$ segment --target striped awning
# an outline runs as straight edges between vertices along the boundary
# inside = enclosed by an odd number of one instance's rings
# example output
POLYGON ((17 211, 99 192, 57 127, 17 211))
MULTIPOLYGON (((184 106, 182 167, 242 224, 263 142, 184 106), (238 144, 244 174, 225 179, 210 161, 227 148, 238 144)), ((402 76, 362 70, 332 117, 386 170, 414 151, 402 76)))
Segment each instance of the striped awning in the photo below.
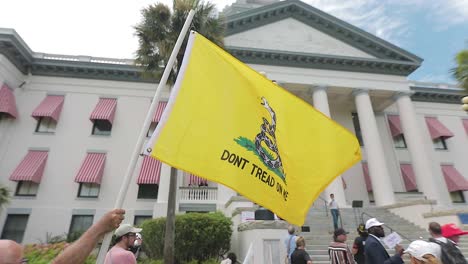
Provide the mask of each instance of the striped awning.
POLYGON ((18 114, 17 111, 15 98, 12 90, 5 84, 4 83, 0 89, 0 113, 4 113, 14 118, 16 118, 18 114))
POLYGON ((87 153, 87 154, 75 178, 75 182, 82 183, 93 183, 100 184, 104 170, 104 166, 106 158, 106 153, 87 153))
POLYGON ((192 174, 190 174, 189 177, 189 183, 192 187, 193 186, 208 185, 206 184, 208 183, 206 179, 204 179, 192 174))
POLYGON ((454 135, 451 131, 442 124, 437 118, 433 117, 425 117, 426 123, 427 125, 432 139, 435 139, 443 137, 446 138, 453 137, 454 135))
POLYGON ((39 184, 42 178, 45 166, 48 156, 48 151, 36 151, 30 150, 17 167, 11 175, 9 179, 13 181, 31 181, 39 184))
POLYGON ((117 101, 117 99, 113 98, 100 98, 98 103, 95 108, 91 114, 90 119, 91 121, 100 120, 106 120, 110 122, 112 125, 116 109, 117 101))
POLYGON ((137 184, 159 184, 161 169, 161 162, 149 156, 144 156, 140 172, 137 180, 137 184))
POLYGON ((152 122, 156 122, 155 123, 160 121, 162 114, 163 113, 166 106, 167 106, 167 102, 159 102, 157 108, 153 117, 152 122))
POLYGON ((400 119, 398 115, 388 115, 388 119, 389 125, 391 131, 392 137, 395 137, 400 135, 403 134, 403 131, 402 131, 400 119))
POLYGON ((48 95, 36 108, 33 112, 32 115, 35 119, 39 119, 41 117, 49 117, 56 121, 58 121, 63 106, 64 100, 64 96, 50 95, 48 95))
POLYGON ((462 122, 463 120, 463 125, 467 134, 468 134, 468 119, 463 119, 462 122))
POLYGON ((411 164, 400 164, 400 168, 405 186, 407 192, 408 191, 414 191, 418 189, 417 186, 417 185, 414 172, 411 164))
POLYGON ((368 164, 366 163, 361 163, 362 165, 363 173, 366 186, 366 188, 368 192, 372 192, 372 185, 369 173, 368 164))
POLYGON ((468 182, 453 165, 441 165, 442 170, 447 187, 449 191, 449 192, 460 191, 467 191, 468 189, 468 182))

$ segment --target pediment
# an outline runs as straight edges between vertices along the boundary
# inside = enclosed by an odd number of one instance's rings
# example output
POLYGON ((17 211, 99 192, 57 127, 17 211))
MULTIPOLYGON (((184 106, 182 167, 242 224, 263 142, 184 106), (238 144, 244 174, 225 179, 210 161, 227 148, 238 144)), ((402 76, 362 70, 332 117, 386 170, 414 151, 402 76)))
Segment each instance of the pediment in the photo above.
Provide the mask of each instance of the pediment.
POLYGON ((366 59, 376 58, 374 55, 367 53, 351 45, 312 27, 292 17, 284 19, 227 36, 224 40, 226 47, 248 48, 269 50, 297 52, 302 53, 327 55, 360 58, 368 58, 366 59))

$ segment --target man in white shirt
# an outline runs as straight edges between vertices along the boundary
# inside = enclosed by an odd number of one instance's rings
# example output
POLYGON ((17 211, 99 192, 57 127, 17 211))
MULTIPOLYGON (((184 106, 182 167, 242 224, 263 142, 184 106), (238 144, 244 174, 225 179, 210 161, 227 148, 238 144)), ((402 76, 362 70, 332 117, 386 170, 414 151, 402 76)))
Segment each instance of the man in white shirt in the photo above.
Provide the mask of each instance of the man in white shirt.
POLYGON ((338 229, 338 224, 339 212, 339 208, 337 203, 334 199, 334 193, 330 194, 330 199, 329 206, 330 210, 333 220, 334 230, 338 229))

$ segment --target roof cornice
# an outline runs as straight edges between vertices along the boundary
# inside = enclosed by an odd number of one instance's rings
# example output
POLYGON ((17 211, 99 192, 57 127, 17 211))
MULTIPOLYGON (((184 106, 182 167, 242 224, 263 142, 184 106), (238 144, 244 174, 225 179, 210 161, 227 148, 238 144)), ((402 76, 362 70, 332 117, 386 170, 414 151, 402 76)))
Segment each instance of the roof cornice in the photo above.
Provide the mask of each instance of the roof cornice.
POLYGON ((294 18, 310 26, 346 43, 378 58, 411 62, 419 66, 423 60, 417 56, 396 46, 365 31, 298 0, 288 0, 254 9, 227 17, 226 22, 226 36, 235 34, 288 18, 294 18))
POLYGON ((466 92, 462 89, 454 88, 438 88, 430 86, 420 85, 409 86, 413 94, 411 97, 413 101, 428 102, 439 103, 458 104, 460 105, 463 97, 466 96, 466 92))
POLYGON ((404 62, 396 60, 386 59, 374 59, 351 57, 329 55, 305 53, 271 50, 254 49, 250 48, 229 47, 225 47, 227 51, 237 58, 245 63, 254 64, 283 66, 290 67, 311 68, 327 70, 347 71, 384 74, 404 76, 408 75, 419 67, 419 65, 411 62, 404 62))
POLYGON ((156 82, 156 80, 143 77, 143 68, 133 64, 132 60, 121 59, 101 58, 86 56, 74 56, 36 53, 31 50, 15 30, 0 28, 0 54, 4 55, 11 62, 24 74, 30 73, 34 75, 65 77, 110 80, 138 82, 156 82))

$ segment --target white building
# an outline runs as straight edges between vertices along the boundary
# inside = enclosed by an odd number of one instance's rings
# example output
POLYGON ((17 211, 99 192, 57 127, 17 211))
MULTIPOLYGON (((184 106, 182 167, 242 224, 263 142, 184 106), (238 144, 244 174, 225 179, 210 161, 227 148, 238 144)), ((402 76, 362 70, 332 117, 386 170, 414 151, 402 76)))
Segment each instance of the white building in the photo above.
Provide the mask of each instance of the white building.
MULTIPOLYGON (((229 52, 255 69, 266 72, 268 77, 305 100, 357 135, 362 141, 363 162, 351 168, 327 188, 323 195, 334 193, 339 203, 350 205, 353 200, 363 200, 366 207, 373 201, 376 206, 391 205, 415 195, 436 201, 439 208, 454 208, 459 204, 465 204, 465 193, 468 189, 468 116, 460 109, 461 89, 450 85, 409 82, 406 77, 420 66, 422 59, 366 32, 297 0, 280 1, 246 1, 245 5, 274 3, 239 13, 232 11, 226 23, 225 45, 229 52)), ((128 60, 34 53, 13 29, 0 29, 0 183, 9 187, 14 195, 11 202, 0 214, 1 238, 11 238, 26 243, 45 240, 47 232, 56 235, 83 230, 113 206, 136 140, 157 85, 154 81, 140 78, 141 71, 128 60)), ((124 206, 127 211, 126 219, 131 222, 166 214, 170 168, 164 164, 140 158, 124 206)), ((223 210, 229 213, 228 205, 236 198, 236 192, 214 183, 208 183, 208 187, 198 187, 200 179, 179 170, 178 180, 177 207, 178 212, 223 210)), ((161 103, 153 122, 157 121, 165 103, 161 103)), ((163 97, 168 98, 170 92, 167 88, 163 97)))

